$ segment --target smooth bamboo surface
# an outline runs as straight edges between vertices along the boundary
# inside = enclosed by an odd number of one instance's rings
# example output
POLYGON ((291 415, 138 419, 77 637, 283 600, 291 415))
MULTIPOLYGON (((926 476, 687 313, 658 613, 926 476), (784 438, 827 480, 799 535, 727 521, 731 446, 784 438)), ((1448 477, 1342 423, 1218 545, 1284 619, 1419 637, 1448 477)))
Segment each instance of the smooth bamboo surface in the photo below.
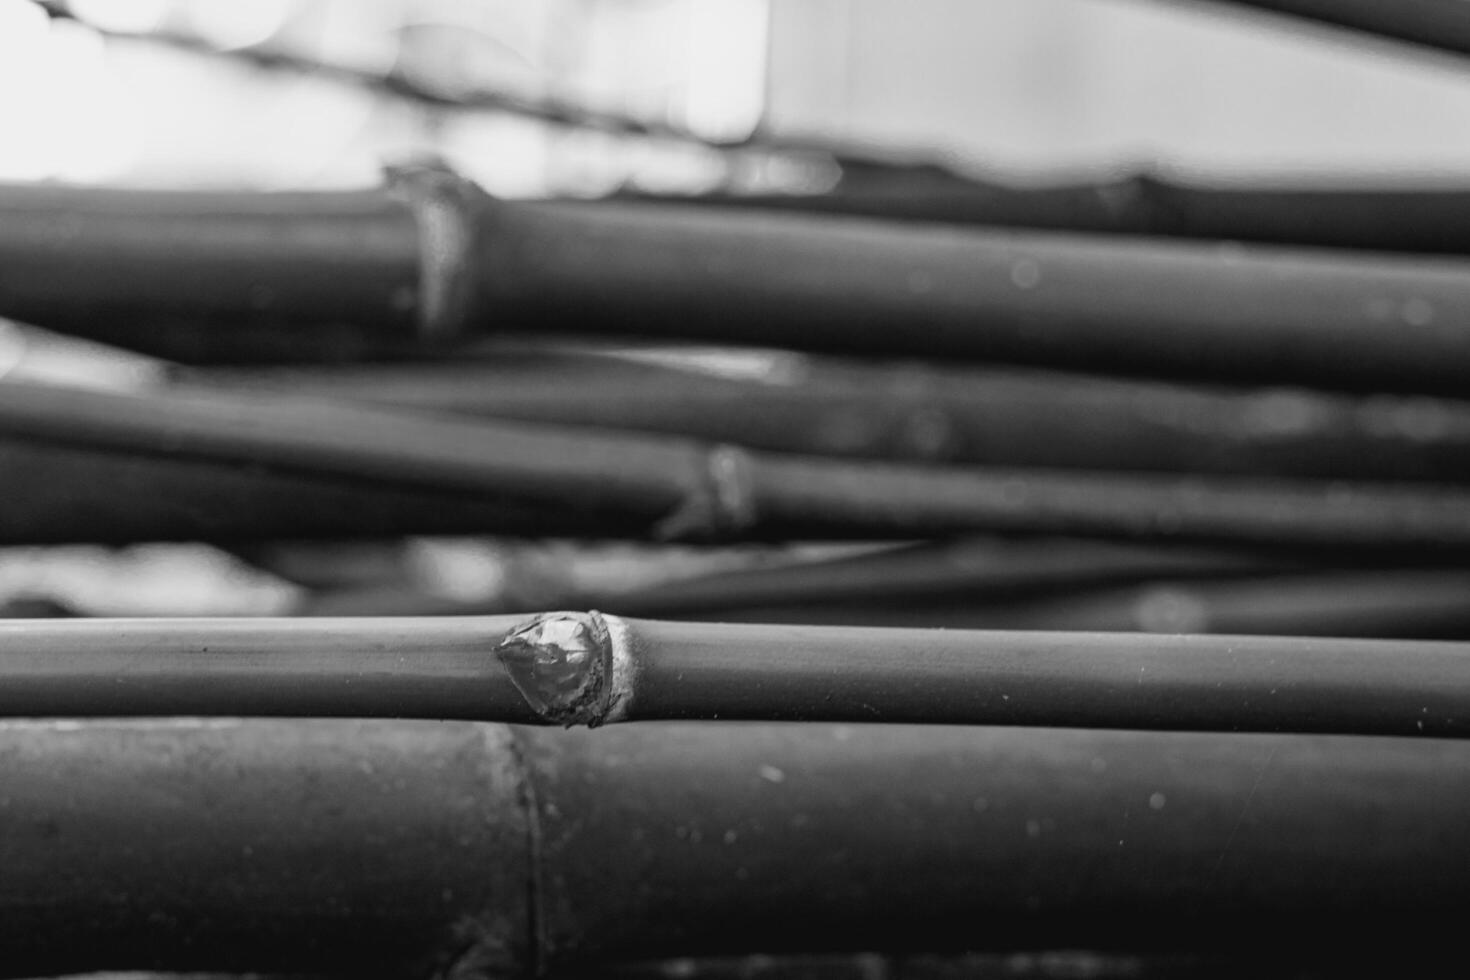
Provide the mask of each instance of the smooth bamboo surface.
POLYGON ((1430 642, 702 624, 612 619, 595 614, 555 613, 537 617, 238 620, 49 620, 0 622, 0 715, 81 717, 156 715, 209 716, 406 717, 595 725, 618 721, 685 719, 844 721, 1463 737, 1470 725, 1470 646, 1430 642))
POLYGON ((120 970, 372 973, 516 977, 686 956, 862 952, 896 955, 1084 949, 1163 954, 1247 954, 1352 968, 1393 947, 1395 965, 1427 968, 1456 951, 1456 934, 1442 925, 1470 900, 1463 868, 1470 859, 1470 760, 1464 742, 878 726, 710 725, 626 726, 592 733, 393 721, 0 723, 5 805, 0 811, 0 974, 16 977, 120 970))

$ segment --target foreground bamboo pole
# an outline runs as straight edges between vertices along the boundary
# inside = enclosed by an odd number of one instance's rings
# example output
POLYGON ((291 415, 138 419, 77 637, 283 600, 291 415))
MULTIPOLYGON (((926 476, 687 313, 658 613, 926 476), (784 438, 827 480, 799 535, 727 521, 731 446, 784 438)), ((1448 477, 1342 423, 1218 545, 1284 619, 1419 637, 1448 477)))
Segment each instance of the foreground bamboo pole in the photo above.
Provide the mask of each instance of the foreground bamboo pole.
POLYGON ((519 977, 670 957, 809 952, 927 953, 1075 949, 1258 955, 1351 965, 1392 951, 1400 968, 1453 953, 1457 937, 1442 921, 1468 902, 1470 760, 1464 742, 847 726, 719 725, 632 726, 592 734, 465 725, 362 722, 98 722, 0 724, 6 803, 0 810, 0 974, 17 977, 118 969, 519 977))
POLYGON ((569 513, 578 528, 605 514, 611 534, 634 527, 662 539, 912 538, 990 532, 1204 540, 1284 547, 1456 554, 1470 548, 1470 497, 1464 490, 1431 486, 1201 478, 1161 475, 907 466, 764 454, 684 440, 505 422, 436 418, 309 399, 174 394, 122 395, 14 383, 0 386, 0 436, 81 449, 267 467, 384 487, 487 497, 541 513, 569 513))
POLYGON ((437 341, 520 326, 551 333, 648 335, 884 355, 988 360, 1139 374, 1414 391, 1463 391, 1470 366, 1470 264, 1463 260, 992 230, 630 203, 500 202, 448 173, 411 172, 383 191, 287 198, 159 196, 116 190, 52 191, 12 188, 0 194, 0 262, 19 271, 0 293, 0 313, 43 325, 94 332, 207 317, 214 332, 281 322, 306 327, 350 321, 437 341))
POLYGON ((1108 634, 1027 633, 717 625, 629 619, 568 611, 532 617, 390 619, 26 621, 0 622, 0 716, 229 716, 416 717, 591 726, 627 721, 679 719, 858 721, 1464 737, 1470 717, 1470 647, 1452 643, 1108 634))

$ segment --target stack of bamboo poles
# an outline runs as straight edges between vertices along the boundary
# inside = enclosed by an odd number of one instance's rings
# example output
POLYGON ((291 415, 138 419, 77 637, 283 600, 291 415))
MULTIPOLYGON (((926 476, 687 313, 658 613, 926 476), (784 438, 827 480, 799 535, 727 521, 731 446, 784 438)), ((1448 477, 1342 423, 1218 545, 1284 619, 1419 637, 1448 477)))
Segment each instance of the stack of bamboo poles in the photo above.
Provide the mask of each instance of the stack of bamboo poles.
MULTIPOLYGON (((644 614, 801 621, 1462 636, 1470 623, 1462 596, 1470 537, 1470 403, 1457 399, 1470 375, 1470 261, 1453 255, 1467 199, 1439 192, 1203 192, 1148 183, 1031 193, 963 185, 952 222, 822 213, 803 202, 505 202, 442 170, 398 171, 381 191, 304 194, 197 194, 17 187, 0 190, 0 313, 194 362, 165 387, 124 394, 9 384, 0 392, 0 448, 19 474, 0 513, 0 538, 14 543, 465 534, 737 543, 824 539, 944 543, 891 550, 827 568, 792 561, 750 576, 671 584, 648 595, 554 590, 532 602, 644 614), (673 341, 789 351, 757 374, 691 369, 673 341)), ((302 611, 496 612, 525 607, 527 597, 447 605, 429 596, 333 593, 311 600, 302 611)))
MULTIPOLYGON (((0 622, 0 799, 0 975, 138 969, 483 976, 1090 976, 1347 975, 1424 965, 1458 950, 1438 918, 1470 901, 1469 756, 1470 553, 1470 194, 1418 191, 1212 191, 1147 181, 1026 192, 945 178, 901 195, 847 188, 822 198, 500 202, 441 169, 398 170, 381 190, 316 194, 170 193, 47 187, 0 187, 0 315, 173 358, 167 382, 125 392, 0 383, 0 543, 204 540, 260 556, 263 543, 459 535, 705 545, 864 542, 864 550, 600 592, 564 582, 472 602, 356 585, 319 589, 290 620, 0 622)), ((1423 0, 1394 14, 1363 2, 1252 4, 1453 49, 1450 4, 1423 0)))

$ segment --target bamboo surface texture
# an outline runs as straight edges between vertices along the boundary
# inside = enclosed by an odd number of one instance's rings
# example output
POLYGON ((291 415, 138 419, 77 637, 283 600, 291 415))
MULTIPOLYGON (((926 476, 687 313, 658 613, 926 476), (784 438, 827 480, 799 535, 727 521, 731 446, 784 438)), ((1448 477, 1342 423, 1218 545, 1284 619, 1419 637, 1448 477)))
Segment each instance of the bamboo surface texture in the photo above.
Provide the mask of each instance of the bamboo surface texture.
POLYGON ((17 977, 126 969, 249 973, 302 971, 517 977, 685 956, 855 952, 896 954, 1075 949, 1236 954, 1269 950, 1270 961, 1355 970, 1393 948, 1393 965, 1425 967, 1456 951, 1456 934, 1441 925, 1470 899, 1463 868, 1469 859, 1470 758, 1464 742, 886 726, 698 725, 628 726, 595 732, 375 721, 150 721, 0 724, 6 775, 0 844, 0 974, 17 977))

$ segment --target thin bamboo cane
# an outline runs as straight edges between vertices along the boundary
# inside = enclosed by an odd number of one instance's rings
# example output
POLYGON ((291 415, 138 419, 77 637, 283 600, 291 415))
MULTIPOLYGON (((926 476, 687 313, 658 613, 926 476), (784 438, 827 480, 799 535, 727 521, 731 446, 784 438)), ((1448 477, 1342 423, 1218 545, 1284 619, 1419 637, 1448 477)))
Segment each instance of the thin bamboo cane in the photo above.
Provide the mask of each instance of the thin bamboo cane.
POLYGON ((142 541, 256 542, 273 538, 324 540, 378 538, 409 534, 498 534, 517 537, 557 535, 634 536, 642 533, 645 525, 603 512, 556 510, 498 497, 365 484, 361 481, 292 473, 247 462, 190 460, 81 449, 30 439, 0 437, 0 467, 7 475, 0 511, 0 545, 43 545, 71 543, 123 544, 142 541))
POLYGON ((1449 643, 1107 634, 1026 633, 720 625, 629 620, 592 613, 552 613, 532 618, 40 621, 0 623, 0 714, 15 716, 215 715, 451 718, 569 725, 668 719, 859 721, 1463 737, 1470 727, 1470 646, 1449 643))
POLYGON ((791 364, 765 378, 732 377, 599 356, 502 357, 484 363, 184 372, 177 377, 183 389, 302 393, 403 407, 525 421, 664 433, 779 452, 990 465, 1452 482, 1470 481, 1470 402, 1418 397, 1345 397, 1296 389, 1235 390, 1034 371, 962 369, 920 364, 874 365, 814 358, 791 364))
POLYGON ((449 599, 411 592, 400 583, 329 589, 306 597, 293 614, 315 616, 386 615, 483 615, 530 612, 550 608, 594 608, 619 615, 682 619, 720 619, 729 615, 743 621, 801 622, 841 624, 854 614, 873 626, 902 608, 971 607, 1027 597, 1065 595, 1149 580, 1259 576, 1301 568, 1311 563, 1294 555, 1226 549, 1160 547, 1061 539, 966 539, 890 547, 855 555, 817 560, 795 559, 656 582, 636 588, 575 589, 559 582, 540 589, 521 586, 482 600, 449 599))
POLYGON ((573 513, 610 515, 621 528, 639 524, 658 537, 793 539, 807 537, 915 538, 991 531, 1093 536, 1200 539, 1259 545, 1454 553, 1470 547, 1470 502, 1464 492, 1436 487, 1240 480, 1050 471, 960 469, 861 463, 751 453, 725 446, 523 424, 431 418, 312 400, 172 395, 131 396, 18 384, 0 385, 0 435, 91 449, 267 466, 394 487, 475 494, 573 513))
MULTIPOLYGON (((1458 640, 1470 640, 1470 574, 1461 569, 1397 568, 1393 569, 1325 570, 1302 574, 1269 573, 1218 580, 1163 578, 1141 585, 1084 586, 1069 594, 1004 597, 982 591, 970 596, 948 595, 839 598, 807 603, 774 601, 737 608, 710 603, 709 609, 685 609, 665 614, 675 618, 725 622, 961 629, 1091 631, 1458 640)), ((442 601, 437 605, 401 605, 402 612, 452 614, 457 606, 442 601)), ((597 606, 617 614, 624 609, 614 598, 597 606)), ((380 597, 373 605, 364 597, 364 608, 395 608, 380 597)))
POLYGON ((0 973, 15 977, 118 969, 342 972, 522 977, 666 957, 811 952, 935 953, 1078 949, 1259 955, 1352 965, 1393 951, 1396 966, 1436 964, 1458 947, 1442 922, 1470 898, 1463 870, 1470 848, 1462 816, 1470 800, 1470 766, 1463 742, 843 726, 668 725, 579 733, 440 724, 115 722, 0 724, 6 804, 0 814, 0 973))
POLYGON ((640 194, 620 196, 632 201, 859 216, 891 220, 1113 234, 1208 239, 1391 252, 1470 255, 1470 190, 1407 185, 1400 187, 1335 187, 1251 185, 1208 186, 1147 174, 1098 182, 1033 186, 949 176, 941 180, 918 183, 893 177, 890 185, 839 187, 825 194, 721 194, 675 197, 640 194))

